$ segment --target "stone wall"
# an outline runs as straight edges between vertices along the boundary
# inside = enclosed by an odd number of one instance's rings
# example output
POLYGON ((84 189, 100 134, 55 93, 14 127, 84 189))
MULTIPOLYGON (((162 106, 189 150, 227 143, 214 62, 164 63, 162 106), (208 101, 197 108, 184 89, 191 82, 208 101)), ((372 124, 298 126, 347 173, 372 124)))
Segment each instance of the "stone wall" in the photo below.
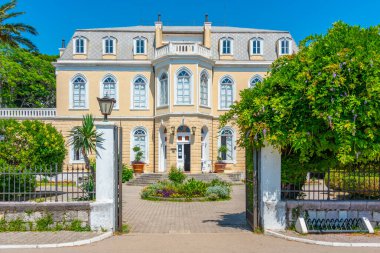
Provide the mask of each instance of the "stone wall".
POLYGON ((58 226, 62 229, 69 226, 74 221, 79 222, 82 228, 90 227, 90 202, 62 203, 31 203, 7 202, 5 203, 0 203, 0 222, 2 221, 8 223, 19 221, 24 222, 23 227, 27 230, 36 230, 37 224, 39 222, 43 222, 43 220, 50 216, 52 218, 53 224, 49 224, 49 229, 55 230, 58 226))
POLYGON ((286 207, 287 227, 293 226, 296 221, 298 217, 310 218, 331 219, 360 218, 363 217, 367 217, 374 227, 380 226, 380 201, 286 201, 286 207))

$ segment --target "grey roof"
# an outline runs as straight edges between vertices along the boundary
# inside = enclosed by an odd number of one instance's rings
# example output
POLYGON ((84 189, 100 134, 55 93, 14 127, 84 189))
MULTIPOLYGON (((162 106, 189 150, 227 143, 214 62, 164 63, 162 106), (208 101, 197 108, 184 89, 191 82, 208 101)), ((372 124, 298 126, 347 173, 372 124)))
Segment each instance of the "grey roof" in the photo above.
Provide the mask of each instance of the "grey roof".
MULTIPOLYGON (((272 30, 265 29, 247 28, 234 27, 222 26, 211 26, 211 31, 217 33, 235 33, 233 32, 240 33, 253 33, 257 32, 264 33, 283 33, 288 31, 272 30)), ((125 27, 105 28, 83 29, 77 29, 77 31, 98 31, 96 32, 102 31, 104 32, 108 31, 133 32, 155 32, 155 26, 131 26, 129 27, 125 27)), ((204 26, 163 26, 163 32, 184 33, 188 32, 199 33, 203 32, 204 26)))

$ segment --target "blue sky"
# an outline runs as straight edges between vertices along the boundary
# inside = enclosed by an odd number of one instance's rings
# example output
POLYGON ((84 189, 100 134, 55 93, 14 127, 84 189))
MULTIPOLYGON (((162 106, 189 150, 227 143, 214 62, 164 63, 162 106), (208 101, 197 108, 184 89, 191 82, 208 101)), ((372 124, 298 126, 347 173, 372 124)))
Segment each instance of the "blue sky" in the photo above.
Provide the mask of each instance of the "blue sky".
MULTIPOLYGON (((221 25, 267 29, 289 30, 297 42, 310 34, 319 33, 324 33, 334 21, 340 20, 355 25, 368 26, 380 24, 380 0, 364 0, 360 1, 348 0, 261 0, 181 0, 136 0, 132 1, 126 0, 20 0, 17 10, 26 11, 26 15, 16 20, 35 26, 41 35, 32 38, 42 53, 51 54, 57 54, 63 38, 68 42, 76 28, 117 27, 139 25, 152 25, 157 17, 157 13, 161 13, 164 25, 202 25, 204 20, 204 14, 208 13, 213 25, 221 25)), ((1 4, 8 0, 0 0, 1 4)))

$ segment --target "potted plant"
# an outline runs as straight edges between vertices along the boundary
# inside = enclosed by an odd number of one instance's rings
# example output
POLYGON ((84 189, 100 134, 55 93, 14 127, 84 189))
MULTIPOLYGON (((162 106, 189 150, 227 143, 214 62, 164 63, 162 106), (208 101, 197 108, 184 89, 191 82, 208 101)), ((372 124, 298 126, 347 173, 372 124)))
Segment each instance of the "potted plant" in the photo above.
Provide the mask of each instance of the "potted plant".
POLYGON ((144 167, 145 163, 141 161, 143 157, 143 152, 142 152, 140 147, 136 146, 133 149, 133 150, 135 153, 135 159, 132 163, 132 168, 133 166, 134 173, 143 173, 144 171, 144 167))
POLYGON ((215 163, 215 167, 214 171, 217 173, 223 173, 226 166, 226 162, 225 164, 221 156, 221 155, 227 153, 228 150, 226 146, 224 145, 222 145, 218 150, 219 155, 217 157, 217 161, 215 163))

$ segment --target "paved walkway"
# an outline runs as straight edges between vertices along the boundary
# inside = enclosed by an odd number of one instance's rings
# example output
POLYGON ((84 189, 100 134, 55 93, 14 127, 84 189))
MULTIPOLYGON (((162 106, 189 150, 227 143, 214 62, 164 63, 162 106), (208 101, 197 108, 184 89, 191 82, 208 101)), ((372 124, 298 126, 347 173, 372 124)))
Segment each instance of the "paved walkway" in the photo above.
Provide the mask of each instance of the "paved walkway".
POLYGON ((180 233, 240 233, 249 231, 245 219, 245 190, 244 185, 233 186, 232 199, 228 201, 206 202, 174 202, 152 201, 142 200, 139 194, 142 188, 138 186, 124 186, 123 193, 123 219, 131 228, 131 233, 172 233, 170 234, 180 233))

